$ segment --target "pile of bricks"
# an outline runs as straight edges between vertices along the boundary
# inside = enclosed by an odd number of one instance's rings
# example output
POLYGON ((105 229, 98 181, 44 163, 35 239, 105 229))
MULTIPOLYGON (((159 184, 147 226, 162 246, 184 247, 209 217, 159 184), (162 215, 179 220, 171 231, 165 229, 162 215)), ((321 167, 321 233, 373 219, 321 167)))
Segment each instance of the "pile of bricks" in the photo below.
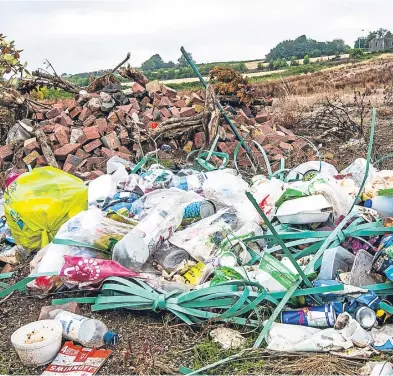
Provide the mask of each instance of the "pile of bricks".
MULTIPOLYGON (((37 126, 45 133, 59 167, 65 171, 73 174, 84 180, 91 180, 106 172, 106 161, 114 155, 136 163, 140 157, 140 145, 133 137, 135 126, 141 134, 147 134, 158 127, 162 122, 172 118, 188 118, 204 111, 205 94, 203 90, 187 95, 179 95, 176 91, 153 80, 144 87, 134 81, 129 88, 123 91, 119 85, 110 84, 99 93, 81 92, 75 100, 54 104, 51 109, 34 113, 33 118, 37 126)), ((248 133, 264 147, 273 160, 278 160, 295 148, 301 151, 304 146, 303 141, 297 141, 295 135, 290 131, 280 127, 274 128, 269 114, 263 107, 254 109, 252 114, 249 108, 242 107, 232 110, 231 116, 243 137, 248 133)), ((157 140, 155 145, 147 145, 145 151, 154 150, 156 145, 160 148, 164 144, 172 149, 178 149, 186 152, 204 147, 204 132, 196 132, 186 133, 188 138, 182 137, 175 140, 165 139, 165 134, 157 140)), ((33 137, 24 140, 23 154, 17 162, 17 168, 24 169, 28 166, 44 166, 48 163, 43 154, 39 140, 33 137)), ((218 150, 232 155, 238 143, 228 125, 221 121, 222 126, 225 131, 218 144, 218 150)), ((0 148, 0 162, 15 161, 16 145, 6 145, 0 148)))

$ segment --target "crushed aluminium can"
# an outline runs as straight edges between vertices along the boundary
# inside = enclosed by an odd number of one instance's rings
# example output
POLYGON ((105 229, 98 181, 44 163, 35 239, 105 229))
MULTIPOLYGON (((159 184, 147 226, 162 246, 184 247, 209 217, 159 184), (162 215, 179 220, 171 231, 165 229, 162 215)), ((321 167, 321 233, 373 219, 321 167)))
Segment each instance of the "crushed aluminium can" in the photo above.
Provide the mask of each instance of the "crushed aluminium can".
POLYGON ((298 325, 321 328, 331 327, 334 326, 336 319, 336 313, 334 309, 332 304, 325 304, 327 305, 320 306, 310 307, 293 310, 283 311, 281 314, 281 322, 285 324, 289 324, 298 325))
POLYGON ((385 235, 382 239, 372 262, 372 269, 378 273, 383 274, 388 267, 393 265, 393 235, 385 235))
POLYGON ((186 206, 183 217, 182 224, 183 226, 191 223, 208 217, 215 214, 216 210, 215 206, 212 202, 207 200, 193 202, 186 206))

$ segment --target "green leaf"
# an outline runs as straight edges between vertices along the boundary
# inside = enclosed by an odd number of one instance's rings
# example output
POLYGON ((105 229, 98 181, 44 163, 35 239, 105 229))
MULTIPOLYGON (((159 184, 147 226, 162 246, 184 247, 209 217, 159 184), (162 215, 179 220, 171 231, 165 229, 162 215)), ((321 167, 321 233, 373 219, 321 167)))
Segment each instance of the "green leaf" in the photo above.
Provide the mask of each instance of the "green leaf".
POLYGON ((298 190, 290 188, 289 188, 285 190, 279 199, 275 204, 278 209, 285 201, 286 201, 298 198, 305 196, 304 193, 298 190))
POLYGON ((388 188, 390 189, 379 190, 378 193, 379 196, 393 196, 393 188, 388 188))

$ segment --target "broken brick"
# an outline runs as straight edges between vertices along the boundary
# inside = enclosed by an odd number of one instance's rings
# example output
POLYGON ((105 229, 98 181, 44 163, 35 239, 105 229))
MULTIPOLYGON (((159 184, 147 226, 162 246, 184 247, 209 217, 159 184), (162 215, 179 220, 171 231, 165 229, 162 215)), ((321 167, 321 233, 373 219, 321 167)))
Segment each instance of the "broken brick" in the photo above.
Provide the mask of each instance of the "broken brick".
POLYGON ((55 157, 56 157, 61 160, 65 160, 69 154, 71 154, 75 153, 78 148, 79 150, 80 144, 78 143, 74 144, 67 144, 55 150, 54 153, 55 157))
POLYGON ((36 166, 47 166, 48 164, 46 159, 45 156, 41 155, 36 159, 36 166))
POLYGON ((78 119, 83 122, 91 115, 91 111, 88 107, 84 107, 81 112, 78 119))
POLYGON ((132 154, 130 150, 126 147, 124 146, 120 146, 119 148, 119 152, 125 154, 130 155, 132 154))
POLYGON ((180 117, 189 117, 195 115, 195 112, 194 108, 190 107, 185 107, 180 109, 180 117))
POLYGON ((63 126, 60 125, 55 128, 55 136, 60 145, 65 145, 69 143, 69 136, 64 126, 63 126))
POLYGON ((31 152, 40 150, 40 146, 37 141, 33 140, 35 141, 29 143, 25 146, 24 147, 27 153, 31 153, 31 152))
POLYGON ((40 112, 35 112, 33 115, 33 119, 36 120, 40 121, 44 119, 44 114, 40 112))
POLYGON ((160 109, 164 107, 172 107, 173 105, 173 104, 169 98, 165 96, 163 97, 162 97, 158 105, 158 109, 159 107, 160 109))
POLYGON ((69 113, 71 111, 78 106, 78 102, 75 100, 70 100, 68 104, 68 109, 69 113))
POLYGON ((60 115, 61 113, 61 112, 58 107, 53 107, 52 109, 48 111, 45 115, 47 119, 52 119, 60 115))
POLYGON ((133 82, 131 86, 134 94, 136 95, 144 93, 146 91, 144 87, 138 83, 137 82, 133 82))
POLYGON ((128 144, 129 140, 128 134, 127 130, 124 129, 120 131, 119 136, 120 141, 121 145, 125 145, 128 144))
POLYGON ((183 100, 179 100, 177 101, 176 101, 173 103, 175 107, 180 108, 186 107, 187 106, 185 101, 183 100))
POLYGON ((66 159, 65 164, 66 165, 68 163, 75 167, 76 168, 82 162, 82 158, 75 156, 77 155, 69 154, 66 159))
POLYGON ((269 119, 269 115, 267 111, 263 111, 256 114, 255 119, 257 123, 261 124, 267 122, 269 119))
POLYGON ((95 171, 88 172, 87 177, 86 175, 86 180, 93 180, 99 177, 100 176, 104 175, 104 173, 103 172, 99 170, 95 170, 95 171))
POLYGON ((96 118, 94 115, 92 115, 88 116, 83 122, 83 126, 85 127, 88 127, 94 123, 96 118))
POLYGON ((64 126, 69 127, 73 125, 73 121, 67 114, 63 112, 60 116, 59 119, 59 123, 64 126))
POLYGON ((67 311, 76 314, 80 314, 80 310, 77 302, 69 302, 64 304, 58 305, 43 306, 41 309, 40 314, 38 320, 42 320, 51 319, 49 315, 49 313, 57 309, 59 309, 67 311))
POLYGON ((128 161, 130 161, 130 154, 120 152, 120 151, 116 152, 115 151, 115 156, 117 156, 124 159, 128 161))
POLYGON ((237 145, 237 143, 235 142, 218 142, 217 145, 220 151, 229 155, 233 155, 235 149, 237 145))
POLYGON ((172 115, 170 111, 165 107, 163 108, 161 108, 160 112, 162 116, 166 118, 170 118, 172 115))
MULTIPOLYGON (((140 111, 140 106, 138 100, 135 98, 130 98, 130 102, 131 108, 137 111, 140 111)), ((147 103, 151 102, 150 101, 148 97, 145 97, 142 100, 142 102, 147 98, 147 103)))
POLYGON ((102 147, 101 150, 103 156, 107 158, 110 158, 114 156, 115 154, 115 152, 105 147, 102 147))
POLYGON ((86 158, 90 157, 90 154, 83 150, 83 149, 79 149, 75 152, 75 156, 81 159, 82 160, 86 159, 86 158))
POLYGON ((115 132, 112 132, 101 138, 102 144, 107 148, 111 150, 115 150, 119 148, 121 145, 121 144, 115 132))
POLYGON ((293 150, 293 146, 291 146, 291 144, 284 142, 280 142, 279 144, 280 148, 286 151, 290 151, 293 150))
POLYGON ((95 124, 98 128, 100 134, 103 135, 104 135, 106 131, 108 126, 107 121, 105 118, 99 118, 95 120, 95 124))
POLYGON ((190 103, 193 104, 203 104, 204 106, 204 100, 201 99, 203 98, 200 98, 198 94, 194 93, 192 93, 190 99, 190 103))
POLYGON ((175 98, 177 94, 177 91, 168 87, 164 85, 162 87, 162 91, 163 95, 168 97, 171 98, 175 98))
POLYGON ((100 138, 100 134, 98 126, 90 126, 92 127, 87 127, 83 129, 83 133, 85 137, 87 142, 100 138))
POLYGON ((98 139, 97 139, 83 146, 84 151, 88 153, 92 152, 94 150, 102 145, 102 142, 98 139))
POLYGON ((79 116, 82 111, 82 107, 78 106, 76 107, 69 112, 69 116, 73 119, 74 119, 79 116))
POLYGON ((64 163, 63 170, 65 172, 72 174, 76 171, 76 169, 72 164, 68 163, 64 163))
POLYGON ((199 132, 195 134, 194 138, 194 142, 195 148, 199 149, 203 147, 205 143, 206 139, 206 136, 204 132, 199 132))
POLYGON ((11 145, 7 145, 0 147, 0 161, 8 161, 12 159, 13 153, 13 146, 11 145))

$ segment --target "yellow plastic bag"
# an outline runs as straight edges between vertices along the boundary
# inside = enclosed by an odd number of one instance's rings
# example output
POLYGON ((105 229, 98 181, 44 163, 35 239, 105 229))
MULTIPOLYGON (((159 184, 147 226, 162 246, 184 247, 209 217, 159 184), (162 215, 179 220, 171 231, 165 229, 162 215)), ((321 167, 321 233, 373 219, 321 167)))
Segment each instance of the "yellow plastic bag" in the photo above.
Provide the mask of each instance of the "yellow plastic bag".
POLYGON ((61 170, 51 167, 42 167, 23 174, 9 185, 4 195, 5 201, 4 207, 8 225, 16 242, 30 251, 41 249, 53 239, 60 226, 79 212, 87 209, 87 188, 81 180, 61 170))

